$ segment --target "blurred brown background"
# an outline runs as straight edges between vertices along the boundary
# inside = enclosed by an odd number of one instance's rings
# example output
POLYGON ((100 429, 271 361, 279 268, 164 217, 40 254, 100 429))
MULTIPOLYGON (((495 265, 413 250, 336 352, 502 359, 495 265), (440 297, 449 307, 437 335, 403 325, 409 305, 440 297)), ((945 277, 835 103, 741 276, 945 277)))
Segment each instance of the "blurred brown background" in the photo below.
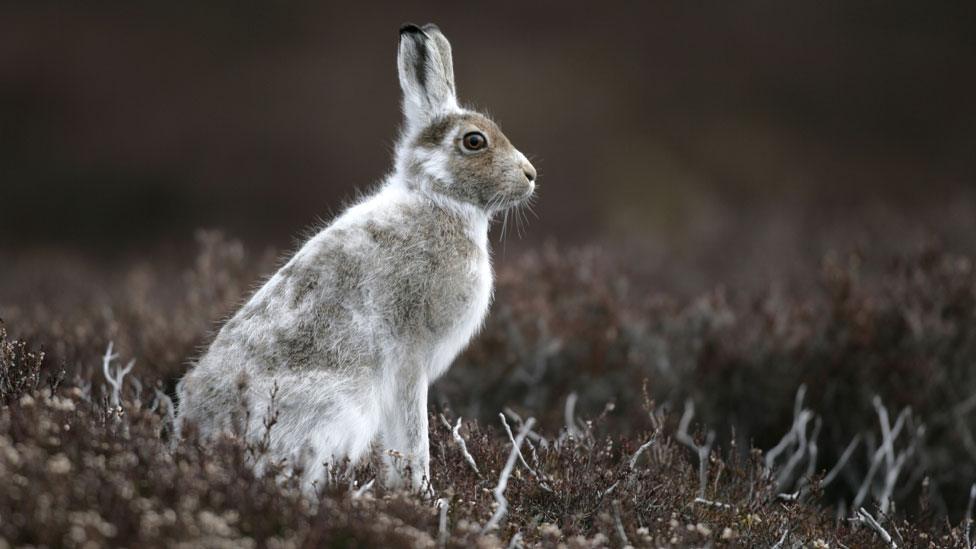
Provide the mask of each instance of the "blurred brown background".
POLYGON ((379 180, 390 167, 390 151, 400 119, 395 64, 397 29, 403 21, 437 22, 453 42, 461 101, 488 110, 541 171, 541 197, 523 241, 512 238, 507 247, 527 247, 551 238, 563 243, 614 242, 656 263, 689 259, 700 272, 746 261, 760 266, 773 255, 781 265, 838 243, 856 245, 860 235, 896 246, 913 237, 972 243, 976 197, 976 4, 969 2, 845 2, 435 3, 400 2, 395 6, 330 6, 323 2, 89 2, 5 2, 0 10, 0 253, 16 259, 48 248, 112 254, 162 245, 183 248, 197 227, 220 227, 250 243, 286 248, 302 230, 340 210, 343 203, 379 180))

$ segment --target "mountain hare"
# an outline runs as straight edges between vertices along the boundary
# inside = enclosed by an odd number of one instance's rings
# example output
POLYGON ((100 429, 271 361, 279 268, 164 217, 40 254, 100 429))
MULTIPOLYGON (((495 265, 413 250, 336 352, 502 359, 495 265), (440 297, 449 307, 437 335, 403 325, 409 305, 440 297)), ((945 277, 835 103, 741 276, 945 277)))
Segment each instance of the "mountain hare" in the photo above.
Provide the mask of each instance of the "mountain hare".
POLYGON ((375 193, 352 206, 312 238, 229 319, 193 369, 179 382, 179 428, 191 421, 205 438, 244 423, 250 438, 262 437, 274 387, 277 422, 269 431, 271 459, 306 459, 305 482, 321 480, 326 464, 361 460, 375 444, 386 458, 385 479, 390 486, 420 488, 429 477, 427 396, 429 384, 444 373, 482 324, 492 297, 493 278, 488 247, 489 222, 493 215, 529 198, 534 193, 536 170, 488 117, 457 105, 450 43, 435 25, 405 25, 399 30, 398 65, 405 121, 395 153, 395 169, 375 193))

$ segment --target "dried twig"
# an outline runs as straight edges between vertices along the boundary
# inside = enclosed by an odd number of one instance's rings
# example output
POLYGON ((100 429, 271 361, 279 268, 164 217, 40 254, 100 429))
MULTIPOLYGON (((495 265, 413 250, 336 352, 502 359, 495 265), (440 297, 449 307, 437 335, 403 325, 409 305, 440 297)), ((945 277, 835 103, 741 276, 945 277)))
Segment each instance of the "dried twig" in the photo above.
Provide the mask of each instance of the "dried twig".
POLYGON ((964 531, 966 546, 968 548, 972 548, 973 546, 971 539, 971 529, 973 521, 973 517, 974 503, 976 503, 976 482, 971 487, 966 511, 964 519, 965 526, 964 531))
POLYGON ((782 547, 786 540, 789 533, 789 529, 785 529, 782 534, 781 538, 770 548, 773 549, 778 549, 782 547))
POLYGON ((617 499, 612 502, 613 513, 616 532, 620 538, 622 547, 631 546, 621 519, 620 512, 620 503, 617 499))
POLYGON ((138 399, 141 394, 143 389, 143 385, 141 381, 140 381, 138 377, 131 377, 130 382, 133 386, 135 390, 136 399, 138 399))
POLYGON ((571 392, 567 397, 564 410, 564 419, 566 427, 566 431, 568 435, 575 438, 579 438, 582 434, 582 432, 576 424, 575 415, 575 408, 578 397, 577 392, 571 392))
POLYGON ((616 488, 619 484, 620 481, 618 480, 605 490, 603 492, 601 495, 600 500, 601 500, 611 494, 616 488))
POLYGON ((635 453, 632 456, 629 462, 629 469, 633 471, 639 458, 643 452, 651 446, 656 440, 658 433, 659 432, 655 432, 646 443, 639 447, 635 453))
MULTIPOLYGON (((793 419, 790 429, 774 447, 767 451, 764 457, 766 469, 766 475, 771 476, 775 473, 775 487, 777 492, 782 492, 792 486, 795 491, 803 488, 809 478, 813 476, 816 468, 818 452, 817 440, 822 426, 821 419, 803 405, 807 389, 806 385, 801 385, 797 390, 794 401, 793 419), (789 456, 786 461, 777 467, 776 462, 783 453, 789 451, 789 456), (797 475, 797 468, 806 460, 806 471, 797 475), (807 428, 811 420, 814 420, 814 426, 808 436, 807 428)), ((779 498, 787 494, 780 493, 779 498)))
POLYGON ((884 448, 883 446, 876 449, 874 453, 866 474, 858 490, 852 503, 852 506, 857 507, 861 506, 866 498, 871 488, 873 479, 882 461, 884 448))
POLYGON ((815 419, 815 424, 812 432, 809 438, 808 449, 807 469, 800 481, 804 484, 815 475, 819 451, 818 442, 819 435, 822 428, 822 420, 818 415, 815 419))
POLYGON ((366 483, 355 491, 352 495, 352 499, 357 499, 361 497, 373 487, 375 480, 376 479, 372 479, 366 483))
POLYGON ((806 391, 806 385, 804 384, 798 388, 795 398, 794 405, 793 422, 791 428, 775 446, 766 452, 765 457, 766 468, 771 471, 776 460, 781 453, 793 443, 797 436, 797 431, 796 427, 803 410, 802 406, 806 391))
MULTIPOLYGON (((547 484, 541 475, 533 468, 528 464, 523 455, 520 448, 516 447, 518 458, 523 465, 532 475, 538 481, 541 488, 548 492, 552 492, 552 489, 547 484)), ((507 422, 504 414, 500 412, 499 416, 511 442, 515 445, 515 440, 512 431, 507 422)))
POLYGON ((791 493, 780 493, 776 496, 780 501, 789 502, 794 502, 798 500, 801 492, 799 489, 791 493))
POLYGON ((445 417, 441 413, 440 417, 445 426, 451 431, 454 439, 458 445, 466 461, 476 474, 481 478, 481 474, 473 457, 468 451, 465 439, 462 436, 459 431, 462 423, 462 417, 459 416, 455 426, 452 427, 445 417))
POLYGON ((711 450, 715 437, 715 432, 710 430, 707 434, 705 444, 701 445, 697 444, 694 439, 689 433, 689 429, 690 423, 694 416, 694 404, 692 400, 688 399, 685 404, 685 409, 679 424, 679 429, 675 436, 678 441, 695 451, 698 457, 699 465, 699 499, 704 499, 706 491, 708 462, 711 450))
POLYGON ((110 400, 112 406, 116 407, 120 405, 123 386, 125 377, 132 369, 135 363, 134 359, 130 360, 125 367, 117 367, 112 369, 111 364, 119 355, 113 352, 114 346, 114 342, 110 341, 102 358, 102 366, 103 374, 112 389, 110 400))
POLYGON ((825 487, 835 480, 837 476, 849 460, 860 441, 861 435, 857 434, 851 441, 838 460, 838 461, 822 480, 821 486, 825 487))
POLYGON ((864 507, 858 509, 857 514, 858 518, 862 524, 866 524, 881 536, 882 540, 889 545, 892 549, 896 549, 897 545, 891 536, 864 507))
POLYGON ((888 413, 879 396, 875 395, 871 401, 879 417, 879 421, 882 432, 882 447, 884 450, 883 455, 885 459, 887 468, 893 467, 894 463, 894 438, 892 435, 889 417, 888 413))
POLYGON ((881 490, 878 494, 879 507, 882 514, 887 514, 890 503, 891 494, 898 476, 906 460, 913 455, 915 448, 914 439, 908 448, 896 454, 894 448, 894 442, 898 437, 911 414, 910 408, 904 408, 900 413, 894 424, 891 425, 888 413, 880 398, 876 396, 873 401, 879 420, 882 436, 881 444, 874 452, 867 472, 855 497, 852 506, 859 509, 872 489, 874 477, 883 464, 885 471, 881 490))
MULTIPOLYGON (((550 441, 535 431, 529 431, 527 438, 528 443, 534 441, 544 448, 548 448, 550 441)), ((524 421, 519 414, 509 407, 504 407, 503 412, 520 426, 524 424, 524 421)), ((531 448, 535 451, 535 446, 532 444, 531 448)))
POLYGON ((776 483, 778 491, 784 489, 792 478, 794 470, 808 453, 807 423, 815 416, 808 410, 802 410, 799 415, 795 418, 794 425, 792 429, 795 434, 796 448, 787 460, 785 464, 778 471, 776 477, 776 483))
POLYGON ((914 439, 907 449, 899 453, 893 465, 889 467, 885 473, 883 488, 879 500, 879 507, 882 513, 887 513, 891 502, 891 497, 897 480, 906 460, 914 454, 915 446, 914 439))
POLYGON ((447 542, 449 538, 449 532, 447 528, 448 524, 449 499, 441 498, 437 500, 437 502, 440 508, 439 518, 438 541, 438 547, 442 548, 446 547, 447 542))
POLYGON ((535 419, 530 417, 519 431, 513 442, 513 447, 504 467, 500 473, 498 482, 493 491, 493 494, 497 504, 497 508, 482 530, 483 533, 496 529, 500 522, 507 512, 508 503, 504 495, 510 475, 518 458, 519 452, 519 448, 530 430, 535 423, 535 419))

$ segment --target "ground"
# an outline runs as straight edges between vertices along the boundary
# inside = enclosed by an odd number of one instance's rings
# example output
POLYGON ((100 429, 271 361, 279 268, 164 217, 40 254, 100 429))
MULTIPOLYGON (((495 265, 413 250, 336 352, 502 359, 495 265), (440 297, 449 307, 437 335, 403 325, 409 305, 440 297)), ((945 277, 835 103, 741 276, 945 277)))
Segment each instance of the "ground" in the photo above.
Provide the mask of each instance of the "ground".
POLYGON ((304 495, 283 466, 258 477, 251 468, 263 445, 230 436, 210 446, 189 437, 173 447, 170 441, 173 385, 217 324, 275 264, 277 252, 255 252, 216 233, 200 233, 195 258, 140 255, 109 265, 62 257, 39 259, 1 277, 0 314, 4 322, 0 366, 0 547, 109 545, 238 547, 397 546, 672 546, 885 547, 887 534, 900 547, 969 547, 970 487, 976 478, 976 447, 971 431, 976 404, 976 274, 972 257, 934 245, 891 253, 836 252, 820 257, 818 270, 788 284, 724 287, 690 295, 647 287, 627 254, 609 249, 545 246, 510 257, 499 267, 497 295, 486 328, 431 393, 431 489, 418 493, 390 493, 377 484, 372 463, 323 485, 317 496, 304 495))

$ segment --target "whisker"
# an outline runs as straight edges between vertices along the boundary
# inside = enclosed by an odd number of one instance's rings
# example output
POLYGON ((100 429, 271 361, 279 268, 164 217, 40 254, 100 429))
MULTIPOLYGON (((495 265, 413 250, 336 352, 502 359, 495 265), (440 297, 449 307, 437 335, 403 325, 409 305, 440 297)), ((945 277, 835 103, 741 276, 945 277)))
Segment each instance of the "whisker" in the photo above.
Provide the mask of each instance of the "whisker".
POLYGON ((525 205, 520 206, 519 210, 519 214, 522 219, 522 230, 526 235, 529 231, 527 230, 529 222, 528 216, 526 212, 526 208, 528 207, 528 203, 523 204, 525 205))
POLYGON ((522 237, 521 220, 521 205, 516 205, 514 208, 514 214, 513 214, 515 221, 515 225, 516 233, 519 239, 523 238, 522 237))
POLYGON ((496 191, 488 201, 487 205, 487 209, 492 217, 494 216, 494 211, 500 203, 501 199, 501 193, 496 191))

